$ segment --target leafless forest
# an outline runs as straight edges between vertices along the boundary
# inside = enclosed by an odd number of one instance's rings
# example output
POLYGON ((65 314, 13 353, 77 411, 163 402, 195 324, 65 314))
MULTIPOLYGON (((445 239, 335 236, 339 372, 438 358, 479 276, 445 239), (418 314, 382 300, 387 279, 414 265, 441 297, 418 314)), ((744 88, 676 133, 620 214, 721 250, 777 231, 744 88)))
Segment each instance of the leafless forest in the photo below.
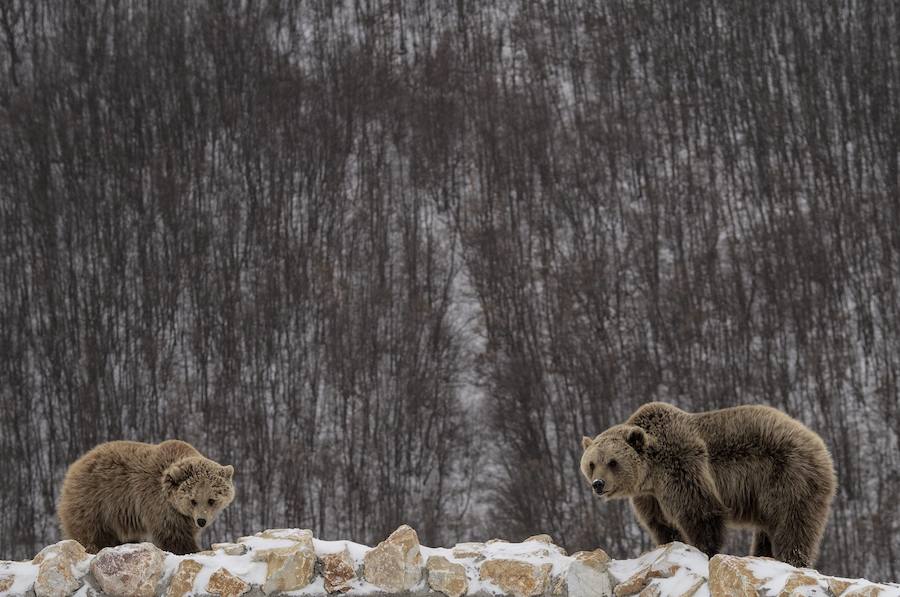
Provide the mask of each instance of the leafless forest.
MULTIPOLYGON (((279 525, 308 527, 321 537, 377 542, 402 521, 413 525, 427 545, 546 532, 570 549, 602 546, 615 557, 632 557, 649 543, 625 505, 595 501, 579 476, 580 438, 621 421, 644 401, 661 398, 691 411, 759 401, 781 408, 821 433, 833 452, 841 483, 818 568, 831 573, 900 581, 900 4, 884 0, 656 2, 641 0, 476 1, 400 0, 221 2, 0 0, 0 558, 26 558, 59 536, 53 509, 67 464, 100 441, 186 439, 212 458, 236 466, 237 499, 206 537, 215 540, 279 525)), ((746 537, 730 546, 743 554, 746 537)))

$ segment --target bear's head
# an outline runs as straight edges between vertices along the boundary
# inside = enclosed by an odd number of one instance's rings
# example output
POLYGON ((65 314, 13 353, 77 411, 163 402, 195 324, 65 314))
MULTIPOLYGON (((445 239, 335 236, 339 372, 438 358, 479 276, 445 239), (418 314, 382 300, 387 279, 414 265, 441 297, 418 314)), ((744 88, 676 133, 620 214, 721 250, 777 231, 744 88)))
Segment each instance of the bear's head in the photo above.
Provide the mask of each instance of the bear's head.
POLYGON ((649 464, 645 454, 652 440, 642 428, 632 425, 623 424, 612 427, 595 438, 582 437, 583 455, 581 461, 581 471, 596 495, 609 499, 632 497, 640 494, 649 474, 649 464))
POLYGON ((169 503, 178 512, 191 519, 198 529, 209 525, 221 511, 231 503, 234 497, 234 489, 232 480, 234 469, 231 465, 225 466, 203 457, 189 457, 180 459, 165 469, 162 478, 163 487, 169 503))

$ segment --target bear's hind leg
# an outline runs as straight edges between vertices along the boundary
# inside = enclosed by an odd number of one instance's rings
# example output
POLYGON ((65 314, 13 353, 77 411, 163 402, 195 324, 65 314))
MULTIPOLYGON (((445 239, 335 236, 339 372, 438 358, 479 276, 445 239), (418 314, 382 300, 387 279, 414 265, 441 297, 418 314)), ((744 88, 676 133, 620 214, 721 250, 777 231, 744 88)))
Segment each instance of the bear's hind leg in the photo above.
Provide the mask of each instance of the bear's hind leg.
POLYGON ((751 556, 762 557, 773 557, 772 545, 768 535, 763 529, 758 529, 754 532, 751 550, 751 556))
POLYGON ((787 513, 779 527, 771 536, 772 549, 774 558, 800 568, 813 566, 818 553, 818 549, 824 530, 824 525, 818 521, 825 518, 810 516, 809 512, 803 509, 797 510, 792 510, 787 513))

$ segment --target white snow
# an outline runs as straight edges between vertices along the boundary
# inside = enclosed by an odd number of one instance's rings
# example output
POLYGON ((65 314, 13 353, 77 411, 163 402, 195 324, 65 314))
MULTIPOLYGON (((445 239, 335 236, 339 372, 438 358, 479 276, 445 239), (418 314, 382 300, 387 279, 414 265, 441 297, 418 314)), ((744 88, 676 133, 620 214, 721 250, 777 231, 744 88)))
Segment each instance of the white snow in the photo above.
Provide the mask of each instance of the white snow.
POLYGON ((12 585, 6 593, 15 595, 18 594, 24 594, 31 589, 37 577, 38 570, 38 566, 34 565, 29 561, 13 561, 11 562, 0 562, 0 578, 10 575, 14 576, 14 581, 12 585))

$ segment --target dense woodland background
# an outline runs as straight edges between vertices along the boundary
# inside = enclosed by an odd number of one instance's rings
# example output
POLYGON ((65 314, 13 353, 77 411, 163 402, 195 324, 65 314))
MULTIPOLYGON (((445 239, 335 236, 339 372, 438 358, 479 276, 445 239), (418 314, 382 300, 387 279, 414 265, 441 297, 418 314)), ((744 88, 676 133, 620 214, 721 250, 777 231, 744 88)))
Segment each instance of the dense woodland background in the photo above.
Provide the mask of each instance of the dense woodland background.
MULTIPOLYGON (((319 536, 375 543, 403 521, 415 526, 426 545, 548 532, 569 549, 603 546, 615 557, 632 557, 649 542, 624 504, 595 501, 578 472, 580 438, 623 420, 641 403, 659 398, 693 410, 759 402, 782 408, 822 434, 833 453, 841 483, 818 568, 830 573, 900 581, 900 52, 900 3, 879 0, 659 2, 641 0, 234 2, 0 0, 0 558, 25 558, 59 537, 53 510, 67 465, 99 441, 186 439, 215 460, 236 465, 238 497, 206 537, 209 541, 276 526, 308 526, 319 536)), ((731 546, 743 554, 746 536, 731 546)))

